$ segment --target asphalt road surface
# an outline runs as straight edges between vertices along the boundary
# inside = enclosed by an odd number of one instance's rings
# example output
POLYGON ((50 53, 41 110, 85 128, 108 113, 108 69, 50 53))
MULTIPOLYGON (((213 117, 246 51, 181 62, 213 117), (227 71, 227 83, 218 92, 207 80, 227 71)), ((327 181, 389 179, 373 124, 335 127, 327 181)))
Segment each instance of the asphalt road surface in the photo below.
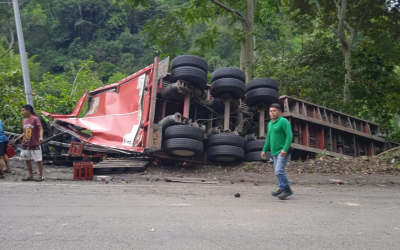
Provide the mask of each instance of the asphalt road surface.
POLYGON ((95 182, 46 182, 40 183, 0 182, 0 250, 24 249, 151 249, 400 249, 400 197, 399 186, 386 187, 337 185, 317 187, 309 186, 293 186, 295 194, 286 201, 281 201, 269 194, 277 188, 271 185, 256 186, 244 183, 238 183, 233 185, 168 183, 162 182, 144 182, 124 184, 107 184, 95 182), (235 198, 234 193, 241 193, 241 198, 235 198))

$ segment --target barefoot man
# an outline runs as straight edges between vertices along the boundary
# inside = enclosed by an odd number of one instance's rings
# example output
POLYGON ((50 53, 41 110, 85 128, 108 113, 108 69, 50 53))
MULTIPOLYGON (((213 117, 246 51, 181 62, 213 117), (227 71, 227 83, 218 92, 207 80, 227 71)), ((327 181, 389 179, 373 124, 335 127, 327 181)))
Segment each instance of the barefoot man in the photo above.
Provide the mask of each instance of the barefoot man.
POLYGON ((41 123, 39 119, 35 114, 34 110, 32 106, 28 104, 22 106, 22 115, 24 116, 23 127, 24 132, 15 141, 23 138, 22 145, 21 160, 25 160, 28 168, 29 176, 21 180, 25 181, 43 181, 43 170, 42 153, 41 149, 40 144, 43 140, 43 129, 41 123), (32 165, 32 159, 38 163, 39 177, 38 179, 34 179, 32 165))

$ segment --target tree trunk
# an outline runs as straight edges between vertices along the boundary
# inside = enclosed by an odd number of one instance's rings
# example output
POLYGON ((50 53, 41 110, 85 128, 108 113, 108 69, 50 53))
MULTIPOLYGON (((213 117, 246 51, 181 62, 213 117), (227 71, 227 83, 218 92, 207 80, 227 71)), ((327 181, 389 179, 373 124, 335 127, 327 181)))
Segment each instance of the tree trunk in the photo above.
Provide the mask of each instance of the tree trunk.
POLYGON ((257 4, 258 0, 247 0, 246 13, 245 17, 241 12, 231 8, 230 6, 216 0, 209 0, 213 3, 223 9, 231 13, 238 18, 239 18, 242 24, 243 30, 245 33, 245 40, 244 44, 242 43, 241 47, 240 64, 240 68, 242 69, 246 68, 245 73, 246 71, 246 80, 248 81, 254 78, 253 66, 254 60, 254 50, 253 43, 254 39, 251 33, 253 29, 254 25, 254 18, 255 8, 257 4))
POLYGON ((346 22, 345 21, 346 17, 347 5, 347 0, 335 0, 336 5, 338 10, 338 35, 345 61, 345 66, 346 72, 344 81, 343 96, 343 100, 344 104, 349 105, 351 98, 350 94, 351 74, 351 44, 353 40, 355 34, 353 29, 347 24, 348 28, 351 33, 351 38, 349 43, 345 33, 346 22))
MULTIPOLYGON (((2 26, 0 26, 0 31, 3 36, 5 41, 8 46, 8 49, 12 48, 15 42, 14 33, 12 28, 9 22, 7 20, 7 23, 6 30, 8 25, 9 39, 8 38, 7 34, 6 36, 7 30, 5 33, 2 26)), ((14 54, 13 55, 13 50, 10 50, 10 56, 11 58, 14 54)))
POLYGON ((254 0, 247 0, 246 19, 246 28, 245 32, 246 32, 245 36, 246 44, 246 77, 247 82, 253 79, 254 77, 253 65, 254 61, 254 54, 253 41, 254 39, 251 33, 253 29, 254 25, 254 19, 255 5, 254 0))
MULTIPOLYGON (((246 42, 244 41, 241 42, 240 59, 240 69, 244 71, 245 73, 246 69, 246 42)), ((246 24, 244 20, 241 20, 242 30, 245 31, 246 29, 246 24)))
POLYGON ((344 86, 343 95, 344 104, 349 104, 351 99, 350 89, 351 79, 352 78, 351 71, 352 70, 351 65, 351 51, 349 48, 347 51, 343 50, 344 57, 345 59, 345 70, 346 70, 344 86))
MULTIPOLYGON (((14 33, 12 28, 10 24, 9 24, 10 40, 10 44, 9 42, 8 47, 9 49, 12 48, 15 42, 14 33)), ((11 49, 10 52, 10 56, 11 58, 14 54, 13 49, 11 49)))
POLYGON ((240 60, 240 69, 244 71, 245 73, 246 66, 245 68, 246 58, 246 43, 244 42, 241 43, 240 60))

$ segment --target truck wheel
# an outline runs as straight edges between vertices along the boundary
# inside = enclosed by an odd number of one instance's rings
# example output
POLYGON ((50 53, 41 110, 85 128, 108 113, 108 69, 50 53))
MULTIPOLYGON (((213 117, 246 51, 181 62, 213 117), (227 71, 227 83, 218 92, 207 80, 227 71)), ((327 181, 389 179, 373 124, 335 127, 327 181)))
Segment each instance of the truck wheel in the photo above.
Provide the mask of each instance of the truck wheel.
POLYGON ((207 156, 208 160, 218 162, 226 162, 243 161, 244 157, 244 152, 243 148, 238 147, 234 146, 220 145, 221 146, 216 146, 212 147, 207 150, 207 156))
POLYGON ((169 127, 165 130, 164 139, 166 140, 174 138, 187 138, 195 140, 202 142, 204 141, 204 132, 199 128, 191 126, 185 125, 177 125, 169 127))
POLYGON ((261 156, 261 152, 263 151, 254 151, 256 152, 251 152, 246 154, 245 157, 245 161, 248 162, 260 161, 265 162, 270 161, 270 157, 272 160, 270 153, 266 153, 267 159, 263 159, 261 156))
POLYGON ((171 71, 179 67, 186 66, 188 66, 198 68, 202 70, 207 73, 208 69, 208 65, 206 61, 202 58, 197 56, 191 55, 180 55, 182 56, 175 57, 171 62, 171 71))
POLYGON ((248 153, 256 151, 262 151, 263 148, 265 144, 265 140, 255 140, 246 143, 244 148, 246 153, 248 153))
POLYGON ((207 136, 210 137, 213 135, 218 134, 220 134, 222 130, 220 127, 214 127, 210 129, 209 129, 207 133, 207 136))
POLYGON ((207 73, 200 69, 194 67, 186 66, 182 66, 171 71, 171 82, 175 82, 179 80, 184 80, 189 82, 201 89, 203 90, 206 86, 207 82, 207 73))
POLYGON ((248 106, 253 106, 257 104, 265 104, 269 106, 270 105, 274 103, 278 103, 279 99, 279 95, 277 91, 273 89, 259 88, 261 89, 254 89, 246 93, 245 99, 247 107, 248 106))
POLYGON ((222 145, 227 145, 234 146, 242 148, 244 148, 244 140, 241 136, 233 134, 222 133, 220 134, 215 134, 208 138, 208 144, 206 144, 210 147, 222 145))
POLYGON ((237 79, 243 82, 245 82, 246 78, 245 73, 241 70, 237 68, 229 67, 226 67, 215 70, 212 74, 211 79, 211 82, 213 82, 219 79, 224 78, 232 78, 237 79))
POLYGON ((169 154, 176 155, 174 156, 188 157, 193 156, 200 155, 203 153, 204 149, 203 143, 197 140, 190 139, 186 138, 172 138, 174 139, 169 139, 164 142, 163 145, 163 151, 169 154))
POLYGON ((164 99, 170 101, 181 103, 183 103, 184 99, 184 94, 178 92, 173 89, 171 84, 170 84, 162 90, 161 94, 164 99))
POLYGON ((213 81, 211 85, 210 92, 213 97, 218 97, 224 94, 230 94, 233 98, 238 99, 243 98, 245 93, 245 85, 243 81, 232 78, 224 78, 213 81))
POLYGON ((256 135, 254 134, 249 134, 245 136, 244 139, 245 143, 252 141, 254 141, 258 139, 256 135))
POLYGON ((247 92, 254 89, 263 88, 268 88, 273 89, 277 91, 279 91, 279 83, 273 79, 269 78, 257 78, 259 79, 254 79, 250 81, 246 84, 246 92, 247 92))

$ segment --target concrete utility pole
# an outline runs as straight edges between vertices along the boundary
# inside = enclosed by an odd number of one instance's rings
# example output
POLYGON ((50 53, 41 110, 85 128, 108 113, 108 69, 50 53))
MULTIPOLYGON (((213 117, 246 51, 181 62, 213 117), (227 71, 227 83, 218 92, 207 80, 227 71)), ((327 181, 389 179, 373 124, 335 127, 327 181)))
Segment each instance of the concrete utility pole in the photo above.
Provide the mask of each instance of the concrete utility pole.
POLYGON ((15 17, 16 26, 19 48, 21 60, 22 69, 24 85, 25 89, 26 99, 27 104, 29 104, 33 106, 33 98, 28 65, 27 60, 25 46, 22 28, 20 16, 18 0, 13 0, 14 13, 15 17))

